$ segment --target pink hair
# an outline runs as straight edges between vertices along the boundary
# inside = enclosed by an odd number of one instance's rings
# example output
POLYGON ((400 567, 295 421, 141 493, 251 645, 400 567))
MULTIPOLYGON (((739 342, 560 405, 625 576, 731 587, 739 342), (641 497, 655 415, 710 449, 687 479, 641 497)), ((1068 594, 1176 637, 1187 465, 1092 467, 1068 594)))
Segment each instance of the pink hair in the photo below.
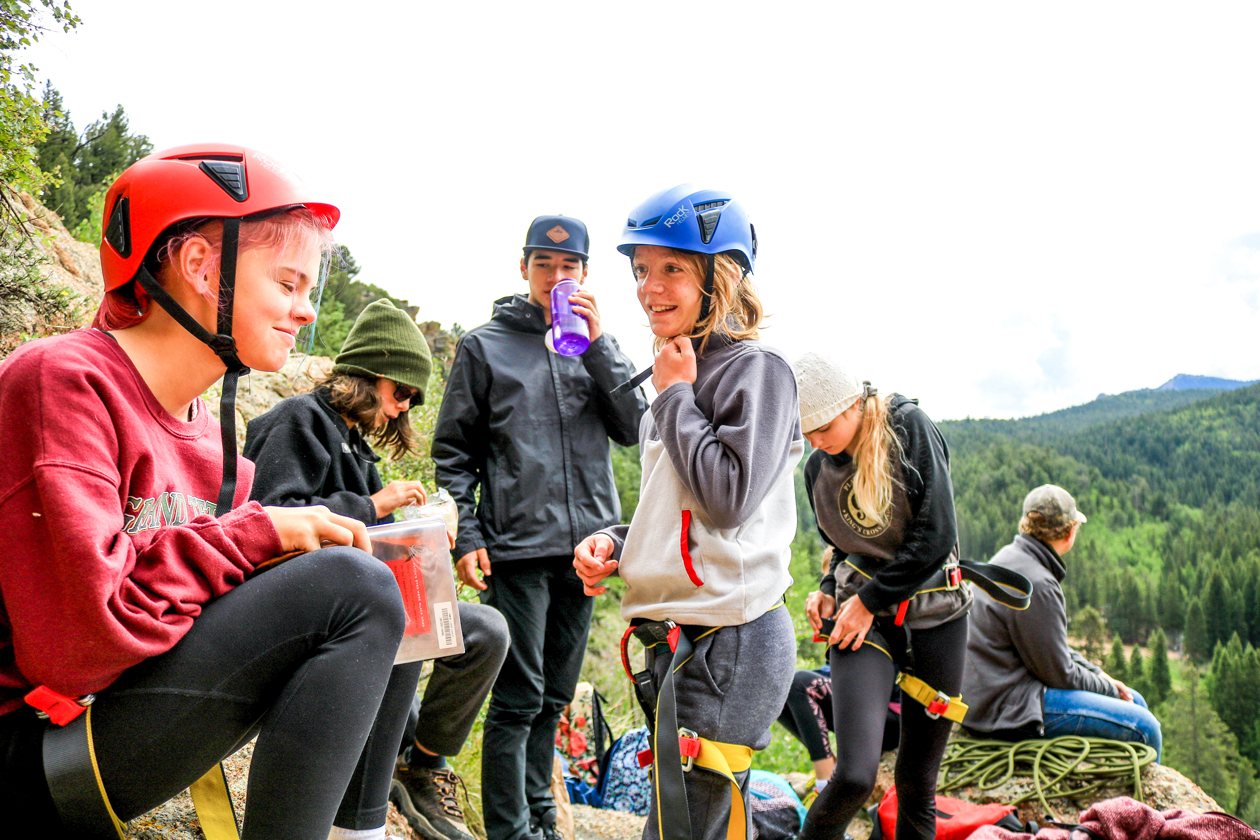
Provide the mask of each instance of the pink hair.
MULTIPOLYGON (((336 247, 331 234, 306 207, 298 207, 261 220, 241 222, 237 253, 260 248, 272 249, 277 258, 293 247, 300 247, 302 257, 306 258, 316 250, 325 255, 336 247)), ((171 236, 156 250, 156 258, 160 264, 168 263, 189 240, 199 237, 211 244, 211 254, 188 279, 199 294, 212 302, 217 296, 209 281, 218 275, 220 266, 223 224, 221 220, 210 220, 194 228, 171 236)), ((93 322, 93 327, 106 330, 124 329, 142 323, 149 316, 151 299, 134 279, 105 294, 93 322)))

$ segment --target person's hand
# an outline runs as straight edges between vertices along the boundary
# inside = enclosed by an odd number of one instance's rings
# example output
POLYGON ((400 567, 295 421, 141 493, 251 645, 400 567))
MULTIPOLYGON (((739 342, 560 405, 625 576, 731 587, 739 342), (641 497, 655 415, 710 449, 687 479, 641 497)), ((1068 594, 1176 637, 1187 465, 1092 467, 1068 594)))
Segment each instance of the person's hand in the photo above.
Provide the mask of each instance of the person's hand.
MULTIPOLYGON (((455 567, 459 580, 477 590, 486 590, 487 586, 483 581, 484 576, 491 575, 491 568, 487 550, 483 547, 466 554, 456 562, 455 567), (479 569, 483 577, 478 577, 476 573, 479 569)), ((453 546, 453 536, 451 540, 453 546)))
POLYGON ((454 531, 447 529, 446 533, 447 535, 449 548, 453 551, 455 546, 456 535, 454 531))
POLYGON ((297 507, 268 506, 264 507, 279 535, 283 551, 287 553, 314 551, 325 545, 352 546, 371 552, 371 545, 364 523, 356 519, 334 513, 323 506, 297 507))
POLYGON ((1126 684, 1117 679, 1109 677, 1109 678, 1115 687, 1121 700, 1129 702, 1135 702, 1131 691, 1126 684))
POLYGON ((821 628, 821 619, 828 618, 835 614, 836 606, 835 598, 820 591, 815 591, 808 596, 805 604, 807 619, 815 632, 819 632, 821 628))
POLYGON ((574 312, 585 317, 589 324, 589 337, 591 342, 596 341, 602 334, 601 320, 594 296, 591 292, 581 287, 578 292, 570 296, 569 300, 573 307, 574 312))
POLYGON ((586 538, 575 549, 574 567, 584 586, 584 593, 591 596, 602 594, 606 591, 606 587, 597 585, 618 568, 618 561, 610 559, 614 546, 613 540, 606 534, 596 534, 586 538))
POLYGON ((655 357, 652 383, 658 394, 674 384, 682 382, 695 383, 697 376, 697 361, 690 337, 678 336, 669 340, 655 357))
POLYGON ((396 480, 391 482, 381 490, 371 496, 375 509, 377 520, 392 513, 402 506, 412 503, 422 505, 426 503, 427 495, 420 481, 396 480))
POLYGON ((836 617, 835 627, 829 637, 829 644, 838 645, 841 649, 848 648, 856 650, 860 647, 870 629, 874 617, 857 596, 853 595, 842 604, 836 617))

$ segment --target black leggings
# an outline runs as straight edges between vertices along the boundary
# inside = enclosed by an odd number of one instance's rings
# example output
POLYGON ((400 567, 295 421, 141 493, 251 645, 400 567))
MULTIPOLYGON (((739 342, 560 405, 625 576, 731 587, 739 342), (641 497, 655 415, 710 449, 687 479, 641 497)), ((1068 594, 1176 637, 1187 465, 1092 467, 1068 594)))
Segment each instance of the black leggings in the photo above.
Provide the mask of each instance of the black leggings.
MULTIPOLYGON (((836 768, 830 781, 813 803, 799 837, 803 840, 841 840, 846 826, 872 793, 877 776, 888 698, 897 668, 888 655, 866 643, 858 651, 830 649, 833 710, 837 745, 836 768)), ((895 770, 898 810, 896 840, 932 840, 935 836, 935 794, 937 774, 952 724, 947 718, 929 719, 923 706, 903 694, 901 709, 901 736, 895 770)), ((952 697, 961 691, 968 627, 967 616, 937 627, 909 632, 916 675, 934 688, 952 697)), ((876 618, 875 628, 883 634, 890 621, 876 618)), ((891 629, 884 637, 896 637, 891 629)))
MULTIPOLYGON (((207 605, 183 639, 169 651, 133 667, 99 695, 92 713, 96 754, 112 806, 121 819, 129 820, 173 797, 235 749, 257 736, 250 772, 243 837, 326 840, 332 822, 347 828, 373 828, 383 824, 394 761, 422 663, 391 666, 405 622, 397 585, 385 564, 356 549, 337 547, 300 556, 245 583, 207 605)), ((43 724, 23 710, 0 718, 0 779, 16 781, 34 795, 20 808, 5 809, 10 816, 23 811, 42 821, 36 836, 59 837, 38 751, 43 724)))
MULTIPOLYGON (((830 735, 834 728, 831 677, 819 670, 796 670, 785 706, 777 721, 805 746, 812 762, 834 757, 830 735)), ((898 688, 891 698, 886 714, 881 747, 885 751, 896 749, 899 742, 900 724, 900 691, 898 688)))
POLYGON ((794 675, 792 685, 778 721, 791 734, 807 748, 811 762, 833 757, 829 733, 833 727, 832 720, 831 685, 830 677, 813 670, 797 670, 794 675))

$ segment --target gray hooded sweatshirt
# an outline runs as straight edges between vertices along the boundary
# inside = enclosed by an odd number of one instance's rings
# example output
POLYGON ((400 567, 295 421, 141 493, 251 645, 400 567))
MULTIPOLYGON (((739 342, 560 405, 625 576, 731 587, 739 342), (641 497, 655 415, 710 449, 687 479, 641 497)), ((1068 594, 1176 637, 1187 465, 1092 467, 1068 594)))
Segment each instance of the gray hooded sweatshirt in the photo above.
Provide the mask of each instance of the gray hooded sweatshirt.
POLYGON ((661 392, 643 418, 640 431, 642 475, 639 503, 630 525, 605 530, 615 540, 614 558, 620 560, 619 574, 628 584, 620 612, 626 620, 642 618, 708 626, 738 626, 758 618, 778 602, 792 582, 788 568, 797 519, 792 472, 804 451, 796 383, 789 362, 777 351, 758 342, 713 335, 704 356, 698 358, 695 384, 678 383, 661 392))

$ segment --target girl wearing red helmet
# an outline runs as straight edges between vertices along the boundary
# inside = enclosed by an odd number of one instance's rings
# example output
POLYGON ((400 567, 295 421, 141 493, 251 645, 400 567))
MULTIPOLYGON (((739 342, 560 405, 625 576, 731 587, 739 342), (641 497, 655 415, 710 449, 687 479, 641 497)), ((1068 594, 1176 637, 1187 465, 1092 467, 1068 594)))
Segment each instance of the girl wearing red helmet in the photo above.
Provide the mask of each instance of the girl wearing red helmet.
POLYGON ((273 159, 239 146, 177 148, 142 159, 125 172, 107 194, 102 258, 107 292, 93 328, 29 343, 0 363, 0 424, 6 434, 6 456, 0 466, 0 526, 7 538, 0 574, 0 799, 17 836, 103 837, 100 817, 129 820, 174 796, 256 735, 243 837, 382 837, 389 779, 415 681, 403 686, 390 667, 404 626, 401 598, 387 568, 361 549, 369 547, 362 522, 318 508, 266 508, 248 500, 253 465, 235 456, 234 435, 222 433, 199 395, 222 376, 228 418, 237 374, 251 367, 275 371, 286 361, 298 329, 316 318, 311 299, 339 212, 315 200, 273 159), (60 763, 58 749, 81 736, 90 754, 88 795, 65 780, 80 765, 60 763), (268 560, 308 552, 255 576, 268 560), (347 836, 333 822, 348 829, 377 829, 347 836), (35 705, 50 713, 51 723, 38 718, 35 705))
POLYGON ((727 193, 683 186, 654 195, 633 211, 618 250, 630 256, 638 298, 656 338, 653 384, 659 394, 640 425, 642 480, 638 505, 629 526, 615 526, 587 538, 576 548, 574 564, 590 595, 605 591, 600 582, 615 571, 626 583, 620 611, 653 655, 645 669, 631 675, 653 732, 654 789, 644 837, 716 839, 742 836, 749 826, 748 777, 752 752, 769 744, 771 726, 783 708, 796 662, 792 617, 782 608, 796 518, 792 471, 803 452, 794 379, 786 358, 757 340, 763 309, 750 278, 757 244, 743 207, 727 193))

